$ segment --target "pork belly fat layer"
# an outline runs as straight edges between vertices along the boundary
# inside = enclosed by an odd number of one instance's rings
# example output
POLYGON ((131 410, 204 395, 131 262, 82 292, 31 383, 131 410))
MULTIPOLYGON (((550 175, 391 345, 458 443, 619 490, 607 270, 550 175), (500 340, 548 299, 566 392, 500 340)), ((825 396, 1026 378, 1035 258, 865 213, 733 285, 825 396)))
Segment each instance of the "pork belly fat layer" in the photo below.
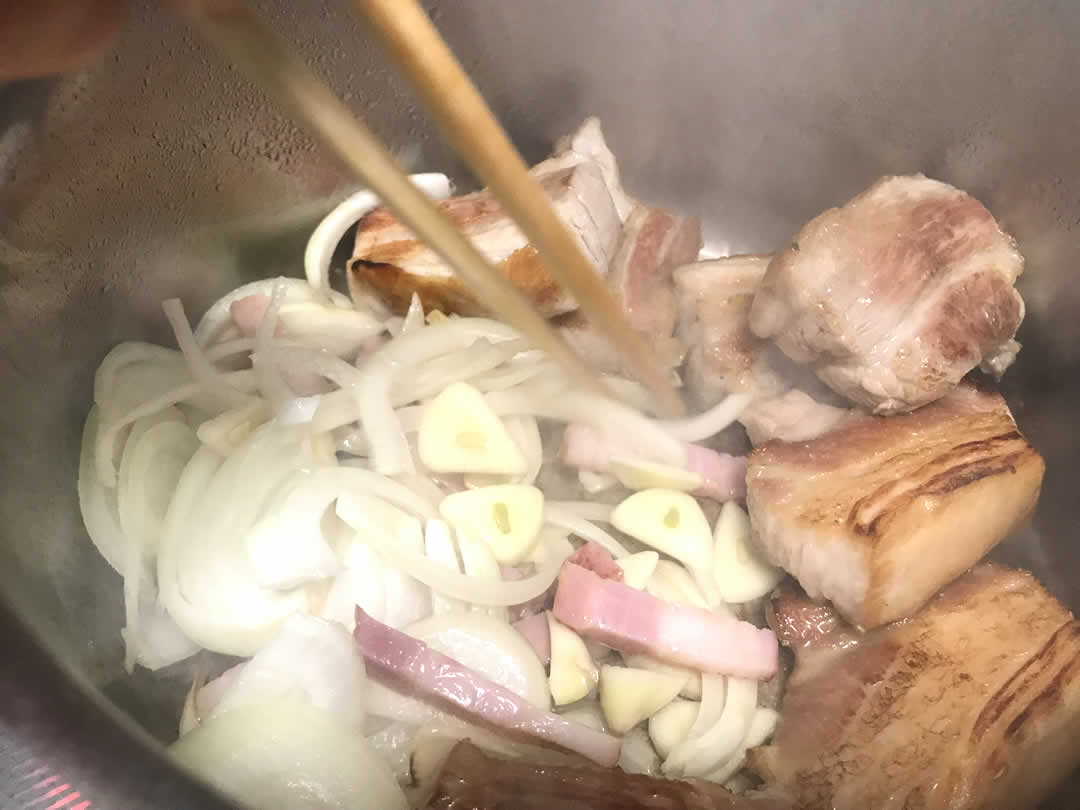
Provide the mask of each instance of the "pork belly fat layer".
POLYGON ((804 442, 770 442, 754 450, 749 459, 747 504, 757 539, 773 561, 793 574, 814 599, 829 599, 846 619, 868 629, 911 614, 944 585, 954 579, 1028 519, 1037 503, 1045 462, 1017 430, 1002 396, 964 385, 940 401, 909 414, 886 418, 870 417, 852 421, 816 439, 804 442))
POLYGON ((978 364, 1001 373, 1018 348, 1012 339, 1024 315, 1023 301, 1013 286, 1023 267, 1023 258, 986 208, 971 196, 944 183, 916 175, 883 178, 840 208, 829 209, 810 222, 770 264, 751 309, 750 325, 757 336, 772 339, 796 362, 812 365, 823 382, 861 406, 882 414, 910 410, 939 398, 978 364))
POLYGON ((774 741, 749 753, 748 765, 767 781, 789 791, 803 810, 863 810, 867 808, 937 810, 1023 810, 1037 806, 1080 761, 1080 624, 1027 573, 983 564, 952 583, 913 617, 861 635, 789 585, 774 596, 769 618, 782 641, 795 648, 796 659, 774 741))
MULTIPOLYGON (((350 292, 355 296, 372 291, 399 314, 405 312, 414 291, 428 310, 434 308, 466 315, 485 314, 484 309, 435 253, 420 241, 385 208, 374 208, 359 221, 349 275, 350 292)), ((629 200, 618 184, 618 172, 595 119, 589 119, 576 134, 562 144, 560 152, 530 170, 550 198, 556 212, 600 275, 606 274, 618 244, 623 218, 619 210, 629 200)), ((546 273, 535 249, 490 192, 485 190, 439 202, 438 207, 473 243, 485 257, 532 300, 546 318, 575 310, 577 302, 546 273)))

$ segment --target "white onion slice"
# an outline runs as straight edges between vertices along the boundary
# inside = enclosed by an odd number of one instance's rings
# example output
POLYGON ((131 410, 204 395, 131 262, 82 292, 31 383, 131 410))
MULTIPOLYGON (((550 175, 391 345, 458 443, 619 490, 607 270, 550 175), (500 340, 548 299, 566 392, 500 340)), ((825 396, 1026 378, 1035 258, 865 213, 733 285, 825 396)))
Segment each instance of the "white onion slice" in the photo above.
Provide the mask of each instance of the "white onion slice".
POLYGON ((116 490, 103 485, 96 462, 96 451, 100 431, 99 408, 95 406, 90 409, 83 429, 77 487, 83 523, 91 540, 108 564, 116 571, 123 572, 126 568, 127 541, 120 524, 117 505, 116 490))
POLYGON ((348 630, 335 623, 303 615, 295 615, 286 620, 272 640, 232 675, 226 690, 202 721, 209 720, 240 707, 287 698, 301 698, 307 703, 332 714, 336 720, 351 729, 360 731, 364 725, 366 684, 364 660, 358 651, 348 630))
MULTIPOLYGON (((338 205, 323 219, 310 236, 306 247, 304 259, 305 273, 309 283, 314 289, 330 289, 329 273, 332 256, 347 231, 368 212, 379 205, 379 199, 373 192, 365 190, 353 194, 338 205)), ((413 174, 409 179, 430 197, 443 200, 450 195, 450 185, 447 177, 441 173, 413 174)))
POLYGON ((630 552, 618 541, 612 535, 579 516, 575 511, 568 510, 557 504, 547 503, 544 510, 544 516, 545 522, 563 529, 584 540, 598 543, 617 559, 628 556, 630 552))
POLYGON ((275 287, 280 285, 285 288, 285 301, 293 302, 318 300, 322 297, 321 293, 304 280, 285 277, 278 277, 251 282, 229 292, 210 306, 199 321, 194 330, 195 341, 204 348, 213 345, 238 333, 233 325, 230 306, 236 301, 253 295, 262 295, 268 298, 272 295, 275 287))
MULTIPOLYGON (((425 556, 401 547, 383 537, 365 536, 365 540, 396 567, 438 592, 447 596, 477 605, 508 606, 525 603, 545 592, 555 580, 565 556, 555 554, 543 564, 534 575, 517 581, 492 581, 466 575, 448 568, 443 564, 429 559, 425 556)), ((350 515, 346 507, 345 514, 341 513, 343 500, 340 496, 337 503, 339 517, 348 523, 357 521, 355 515, 350 515)))
POLYGON ((159 552, 158 579, 163 604, 187 635, 207 649, 233 655, 252 655, 273 637, 281 621, 294 612, 307 610, 307 595, 301 590, 281 592, 258 585, 243 540, 270 493, 288 478, 305 459, 301 444, 293 431, 270 424, 261 428, 238 450, 224 462, 204 445, 194 456, 181 477, 166 519, 159 552))
POLYGON ((388 767, 361 735, 354 733, 328 713, 293 698, 262 704, 252 704, 223 714, 184 736, 168 750, 176 762, 245 806, 269 810, 407 810, 407 801, 388 767))
POLYGON ((716 769, 737 753, 739 745, 746 736, 755 712, 757 697, 757 681, 733 677, 727 679, 724 707, 719 718, 712 727, 698 735, 691 734, 690 738, 675 747, 663 764, 663 772, 670 776, 703 777, 716 769))
POLYGON ((731 393, 718 403, 702 413, 684 419, 658 421, 660 425, 674 437, 687 442, 698 442, 712 437, 733 424, 751 403, 754 395, 746 393, 731 393))
POLYGON ((542 663, 529 643, 507 623, 482 613, 465 614, 447 614, 431 617, 406 627, 405 633, 424 642, 430 647, 523 697, 542 709, 549 709, 551 701, 547 677, 542 663))
POLYGON ((137 543, 148 561, 155 558, 166 513, 182 471, 200 445, 194 433, 182 420, 182 414, 173 407, 135 423, 126 443, 118 474, 117 503, 120 525, 125 534, 137 543))

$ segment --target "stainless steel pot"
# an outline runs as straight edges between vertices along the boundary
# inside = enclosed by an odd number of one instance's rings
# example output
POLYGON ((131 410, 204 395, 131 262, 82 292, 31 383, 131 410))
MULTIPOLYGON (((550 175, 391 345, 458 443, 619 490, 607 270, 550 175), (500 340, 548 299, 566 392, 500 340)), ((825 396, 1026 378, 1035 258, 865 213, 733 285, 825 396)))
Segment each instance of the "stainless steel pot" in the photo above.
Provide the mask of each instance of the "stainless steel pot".
MULTIPOLYGON (((703 217, 709 243, 733 251, 770 251, 821 208, 841 202, 881 174, 922 171, 973 191, 1017 237, 1029 263, 1021 285, 1028 307, 1021 358, 1004 384, 1019 422, 1049 462, 1042 501, 1032 525, 997 552, 998 558, 1030 569, 1073 608, 1080 607, 1080 549, 1071 535, 1080 513, 1073 468, 1080 451, 1071 418, 1080 404, 1080 287, 1070 281, 1080 258, 1080 48, 1080 4, 1068 0, 871 3, 846 0, 549 0, 539 3, 491 0, 429 2, 431 13, 528 157, 535 159, 588 113, 600 116, 633 193, 703 217)), ((161 764, 130 765, 144 750, 108 710, 77 691, 108 695, 163 740, 174 730, 181 677, 122 679, 120 581, 90 545, 81 524, 74 489, 80 430, 91 396, 92 372, 108 348, 122 338, 167 339, 158 301, 180 295, 192 314, 248 276, 299 271, 303 242, 316 217, 348 186, 336 167, 165 10, 148 3, 137 9, 113 50, 93 67, 62 79, 0 86, 0 506, 0 644, 0 732, 42 741, 29 749, 42 756, 66 734, 67 766, 84 769, 116 807, 190 805, 161 764)), ((266 1, 260 10, 415 169, 444 169, 465 184, 469 179, 343 2, 266 1)))

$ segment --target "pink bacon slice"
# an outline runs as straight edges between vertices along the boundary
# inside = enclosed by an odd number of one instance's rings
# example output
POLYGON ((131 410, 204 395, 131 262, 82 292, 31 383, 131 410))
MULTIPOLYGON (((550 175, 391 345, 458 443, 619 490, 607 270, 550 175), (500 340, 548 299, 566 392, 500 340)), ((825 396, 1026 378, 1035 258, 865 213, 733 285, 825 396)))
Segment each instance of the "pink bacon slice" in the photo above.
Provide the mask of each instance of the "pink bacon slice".
POLYGON ((737 619, 691 606, 675 605, 616 581, 604 578, 578 565, 566 562, 560 572, 553 613, 557 619, 585 637, 630 654, 643 653, 664 661, 709 673, 765 680, 776 674, 778 665, 778 643, 774 632, 737 619))

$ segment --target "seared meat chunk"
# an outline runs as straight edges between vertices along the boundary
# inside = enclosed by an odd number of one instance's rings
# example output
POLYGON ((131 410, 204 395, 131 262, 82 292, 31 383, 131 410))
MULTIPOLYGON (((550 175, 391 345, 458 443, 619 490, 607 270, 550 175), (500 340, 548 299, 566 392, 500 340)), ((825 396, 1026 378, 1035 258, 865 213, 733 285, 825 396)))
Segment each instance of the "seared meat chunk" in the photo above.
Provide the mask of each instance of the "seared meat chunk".
MULTIPOLYGON (((677 266, 696 259, 702 245, 700 225, 695 217, 682 218, 663 209, 651 209, 635 204, 626 222, 617 251, 607 276, 607 282, 627 315, 633 328, 645 337, 666 366, 675 367, 682 363, 683 345, 674 335, 677 311, 672 273, 677 266)), ((557 325, 564 338, 595 367, 615 373, 622 371, 620 355, 606 338, 590 325, 583 315, 575 312, 560 318, 557 325)))
POLYGON ((793 388, 782 394, 756 401, 741 414, 739 420, 745 429, 752 444, 756 446, 772 440, 791 442, 806 441, 815 438, 866 416, 863 412, 820 402, 799 388, 793 388))
POLYGON ((754 445, 773 439, 796 441, 811 439, 859 415, 809 371, 794 364, 770 342, 754 336, 749 324, 751 304, 769 263, 771 256, 736 256, 688 264, 675 270, 674 277, 679 299, 678 335, 687 348, 683 376, 692 401, 701 409, 706 409, 730 393, 753 393, 755 401, 738 417, 754 445))
MULTIPOLYGON (((360 220, 348 277, 352 294, 374 292, 397 313, 404 313, 415 291, 426 308, 471 315, 485 313, 483 308, 442 260, 384 208, 373 209, 360 220)), ((555 209, 599 274, 606 274, 618 244, 623 218, 618 210, 628 199, 618 184, 617 169, 595 119, 589 119, 578 133, 563 143, 561 152, 534 167, 531 171, 550 198, 555 209)), ((530 297, 541 313, 549 317, 577 309, 575 300, 546 273, 535 249, 490 192, 486 190, 442 201, 437 205, 503 274, 530 297)))
POLYGON ((865 417, 844 424, 812 441, 786 443, 775 441, 756 448, 750 456, 747 477, 747 504, 756 538, 773 561, 794 575, 813 598, 831 600, 843 617, 866 629, 909 615, 1028 519, 1037 501, 1044 470, 1043 460, 1019 432, 1002 396, 964 384, 940 401, 909 414, 887 417, 865 417))
POLYGON ((803 810, 915 810, 1025 810, 1036 807, 1080 761, 1080 623, 1027 573, 987 564, 977 567, 947 587, 912 618, 860 635, 829 609, 815 604, 789 585, 774 596, 769 619, 782 641, 795 649, 796 661, 772 743, 749 752, 748 764, 767 782, 788 791, 803 810))
POLYGON ((773 339, 794 362, 811 365, 824 383, 859 405, 882 415, 910 410, 942 397, 977 365, 1001 374, 1019 348, 1013 338, 1024 314, 1024 303, 1013 286, 1023 267, 1023 258, 983 204, 961 190, 920 175, 883 178, 840 208, 829 209, 804 226, 789 247, 776 255, 769 265, 750 311, 750 326, 758 337, 773 339))
POLYGON ((684 265, 675 271, 674 278, 679 294, 679 335, 687 347, 684 377, 688 389, 699 408, 707 408, 729 393, 752 392, 765 395, 774 393, 768 379, 763 380, 760 358, 762 342, 750 331, 748 319, 751 303, 770 260, 770 256, 736 256, 684 265))
POLYGON ((716 784, 699 780, 670 780, 587 764, 577 765, 542 764, 518 759, 504 759, 489 755, 468 741, 461 741, 454 746, 442 767, 426 807, 436 810, 570 810, 683 810, 791 810, 792 804, 786 800, 766 795, 737 795, 716 784))

